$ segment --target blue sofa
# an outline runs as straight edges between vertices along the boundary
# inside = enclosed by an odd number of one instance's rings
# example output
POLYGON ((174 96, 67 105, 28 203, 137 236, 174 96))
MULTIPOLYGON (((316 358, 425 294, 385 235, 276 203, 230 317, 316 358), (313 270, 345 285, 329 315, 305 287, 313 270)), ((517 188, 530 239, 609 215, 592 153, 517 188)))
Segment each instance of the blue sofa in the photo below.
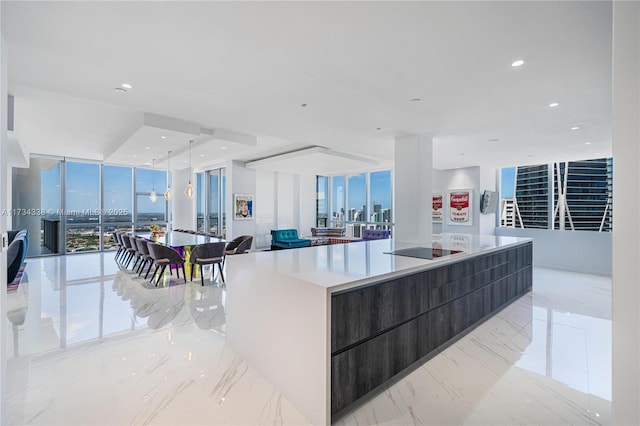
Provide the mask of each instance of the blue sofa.
POLYGON ((301 239, 298 237, 298 233, 296 229, 281 229, 279 230, 271 230, 271 238, 272 236, 271 248, 272 250, 294 248, 307 247, 311 245, 311 240, 307 239, 301 239))
POLYGON ((7 250, 7 283, 11 283, 15 279, 26 256, 28 247, 28 230, 22 229, 23 230, 12 231, 8 231, 8 236, 9 244, 7 250))
POLYGON ((363 230, 362 240, 366 240, 387 239, 390 238, 390 231, 388 230, 374 229, 364 229, 366 230, 363 230))

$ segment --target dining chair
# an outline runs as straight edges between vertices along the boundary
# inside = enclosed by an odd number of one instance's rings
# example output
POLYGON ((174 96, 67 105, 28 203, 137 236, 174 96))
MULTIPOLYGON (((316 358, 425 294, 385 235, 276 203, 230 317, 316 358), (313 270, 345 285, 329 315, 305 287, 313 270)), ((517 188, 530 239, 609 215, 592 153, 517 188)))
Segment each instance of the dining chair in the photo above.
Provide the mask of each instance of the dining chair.
POLYGON ((143 262, 144 258, 144 254, 141 250, 139 244, 138 246, 138 241, 143 239, 142 238, 134 236, 133 235, 130 239, 131 244, 134 251, 133 257, 135 258, 135 261, 131 269, 132 271, 137 272, 140 264, 143 262))
POLYGON ((140 254, 140 263, 138 267, 138 276, 142 276, 141 275, 147 263, 151 263, 147 271, 147 275, 150 269, 153 264, 153 260, 150 255, 148 247, 147 240, 141 238, 137 238, 136 241, 137 247, 140 254))
POLYGON ((114 255, 114 260, 118 261, 118 257, 123 253, 124 249, 124 247, 122 241, 120 237, 120 232, 116 231, 113 231, 112 235, 117 246, 117 250, 115 256, 114 255))
MULTIPOLYGON (((170 247, 155 243, 148 243, 149 253, 156 266, 150 282, 153 282, 160 267, 161 267, 160 274, 156 281, 155 285, 157 286, 166 269, 167 266, 170 266, 170 273, 171 271, 171 266, 175 265, 182 268, 184 280, 186 284, 186 276, 184 268, 184 259, 177 251, 170 247)), ((179 278, 179 268, 176 268, 177 277, 179 278)))
POLYGON ((247 235, 243 235, 238 237, 226 244, 225 251, 225 257, 223 261, 223 267, 226 260, 226 256, 229 255, 243 254, 252 247, 253 236, 247 235))
POLYGON ((225 282, 222 266, 225 254, 225 250, 226 242, 214 242, 212 243, 206 243, 200 244, 192 248, 190 256, 191 270, 191 281, 193 281, 193 275, 196 264, 200 266, 201 283, 204 287, 203 269, 203 265, 212 264, 212 277, 213 277, 215 265, 217 264, 219 272, 223 282, 225 282))
POLYGON ((135 254, 136 250, 133 248, 132 239, 135 237, 125 234, 121 235, 125 249, 125 253, 126 252, 122 261, 123 266, 128 267, 135 254))
POLYGON ((244 235, 236 238, 231 241, 226 245, 225 250, 225 255, 231 255, 240 254, 244 253, 252 247, 253 236, 244 235))

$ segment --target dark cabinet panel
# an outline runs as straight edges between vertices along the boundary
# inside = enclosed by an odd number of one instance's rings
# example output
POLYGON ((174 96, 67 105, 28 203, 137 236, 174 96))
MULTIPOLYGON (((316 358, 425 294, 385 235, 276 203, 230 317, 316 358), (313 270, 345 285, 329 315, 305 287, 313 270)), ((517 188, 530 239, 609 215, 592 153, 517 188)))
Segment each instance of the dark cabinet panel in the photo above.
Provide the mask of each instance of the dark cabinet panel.
POLYGON ((461 334, 518 297, 531 290, 532 280, 532 243, 522 245, 450 264, 434 269, 367 286, 336 293, 332 296, 331 317, 331 381, 332 415, 344 409, 422 358, 457 339, 461 334))

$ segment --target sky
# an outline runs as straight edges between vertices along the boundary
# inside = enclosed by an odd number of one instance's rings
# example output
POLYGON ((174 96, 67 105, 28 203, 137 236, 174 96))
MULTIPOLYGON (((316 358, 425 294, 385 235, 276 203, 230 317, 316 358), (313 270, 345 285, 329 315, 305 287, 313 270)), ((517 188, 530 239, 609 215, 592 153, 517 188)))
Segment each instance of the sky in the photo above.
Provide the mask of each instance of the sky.
MULTIPOLYGON (((382 209, 391 208, 391 171, 387 171, 375 172, 370 173, 370 185, 371 209, 376 204, 380 204, 382 209)), ((347 176, 349 190, 346 210, 353 208, 359 210, 366 202, 366 182, 365 173, 357 175, 347 176)), ((333 176, 333 206, 332 210, 336 212, 345 207, 343 203, 345 187, 345 176, 333 176)), ((326 209, 326 193, 325 198, 320 200, 320 209, 326 209)), ((321 187, 319 197, 327 190, 321 187)))
POLYGON ((506 168, 501 169, 501 189, 500 198, 513 198, 514 196, 515 177, 516 167, 506 168))
MULTIPOLYGON (((75 211, 100 208, 100 188, 99 165, 90 163, 66 162, 66 209, 75 211)), ((103 209, 126 210, 132 213, 132 169, 128 167, 105 165, 103 173, 104 183, 104 204, 103 209)), ((160 197, 156 203, 152 203, 146 195, 138 197, 138 211, 142 213, 164 212, 164 205, 160 201, 166 189, 166 172, 162 170, 136 169, 136 190, 140 192, 150 192, 153 186, 160 197)), ((56 210, 61 208, 60 169, 59 161, 53 168, 41 170, 41 208, 47 210, 51 209, 56 210)))

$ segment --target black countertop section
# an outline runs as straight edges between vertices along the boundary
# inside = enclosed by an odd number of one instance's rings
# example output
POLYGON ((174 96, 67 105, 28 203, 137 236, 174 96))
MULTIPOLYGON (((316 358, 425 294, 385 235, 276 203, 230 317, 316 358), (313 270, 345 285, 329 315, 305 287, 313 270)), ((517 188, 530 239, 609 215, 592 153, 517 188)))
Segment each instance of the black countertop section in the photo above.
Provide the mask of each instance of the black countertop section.
POLYGON ((384 252, 390 254, 397 255, 427 259, 432 259, 455 254, 460 253, 461 251, 442 249, 443 248, 421 247, 414 247, 410 248, 398 250, 390 252, 384 252))

